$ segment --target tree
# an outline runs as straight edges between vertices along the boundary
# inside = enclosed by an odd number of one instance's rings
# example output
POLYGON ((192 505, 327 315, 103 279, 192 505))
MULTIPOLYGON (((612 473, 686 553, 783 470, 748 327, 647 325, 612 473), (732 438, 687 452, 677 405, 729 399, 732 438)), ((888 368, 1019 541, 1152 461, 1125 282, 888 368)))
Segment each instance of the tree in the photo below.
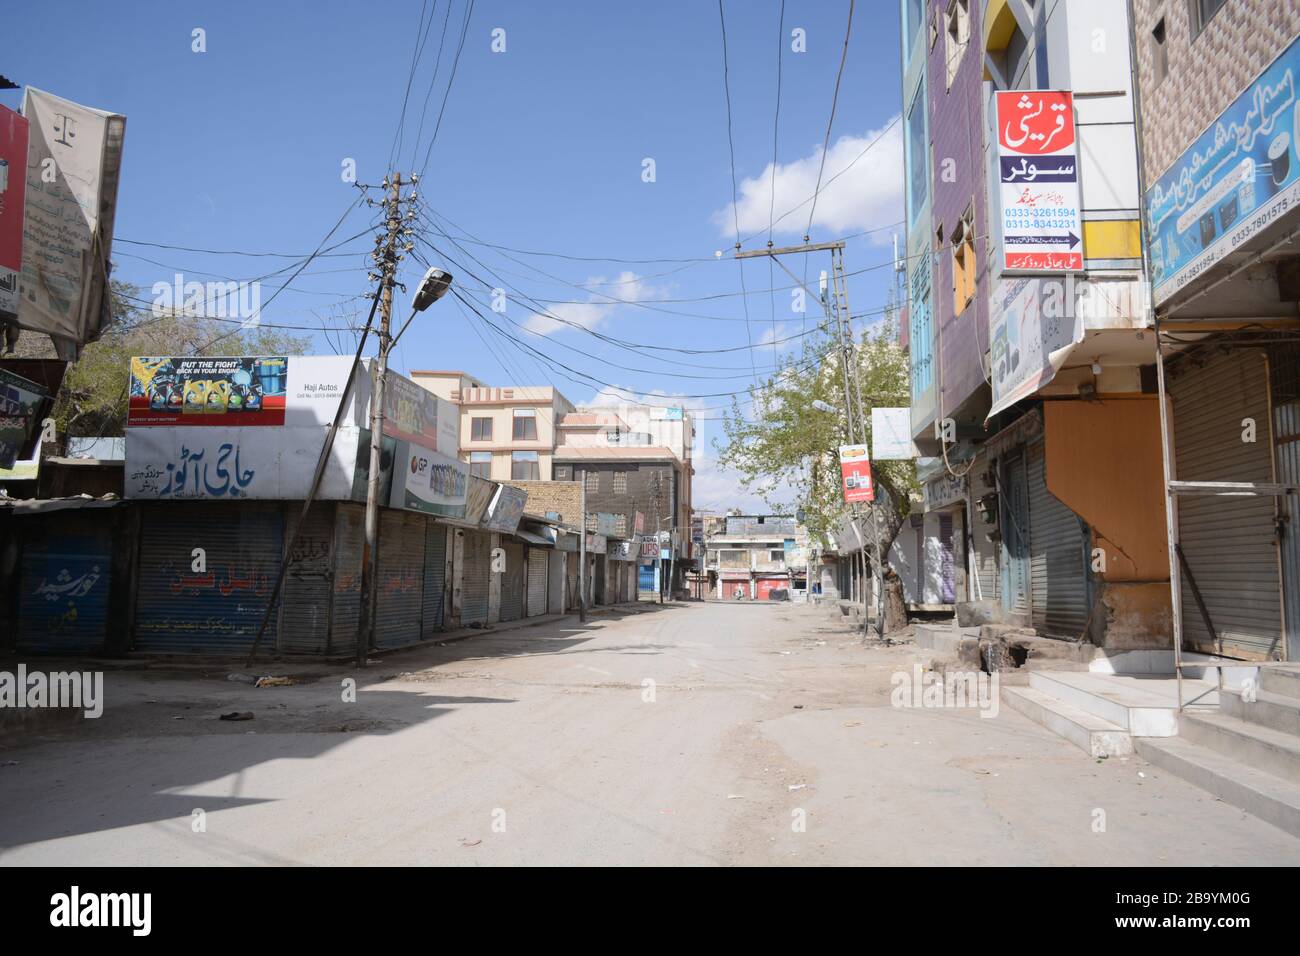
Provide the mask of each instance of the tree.
MULTIPOLYGON (((851 514, 843 499, 838 446, 848 441, 847 416, 839 344, 831 333, 827 329, 808 337, 801 355, 782 360, 775 374, 752 392, 755 411, 753 421, 745 417, 737 400, 724 421, 725 443, 717 443, 720 464, 737 472, 745 489, 757 492, 774 512, 785 513, 802 506, 810 537, 824 540, 851 514), (830 404, 835 414, 815 409, 813 402, 830 404), (799 500, 785 500, 793 488, 799 500)), ((910 384, 907 352, 899 346, 892 316, 887 316, 878 326, 863 333, 854 347, 858 378, 867 412, 859 433, 869 445, 871 437, 870 406, 896 407, 910 404, 910 384)), ((911 493, 918 488, 913 461, 881 461, 872 463, 880 536, 885 582, 885 630, 893 631, 907 624, 901 581, 886 557, 909 511, 911 493)), ((868 514, 863 521, 865 548, 878 560, 868 514)))
POLYGON ((131 356, 162 355, 272 355, 300 354, 310 343, 310 338, 298 337, 258 325, 246 329, 236 322, 138 308, 140 290, 131 284, 115 280, 111 284, 113 322, 97 341, 86 346, 78 360, 69 366, 56 397, 53 414, 60 437, 98 437, 123 435, 126 423, 130 360, 131 356))

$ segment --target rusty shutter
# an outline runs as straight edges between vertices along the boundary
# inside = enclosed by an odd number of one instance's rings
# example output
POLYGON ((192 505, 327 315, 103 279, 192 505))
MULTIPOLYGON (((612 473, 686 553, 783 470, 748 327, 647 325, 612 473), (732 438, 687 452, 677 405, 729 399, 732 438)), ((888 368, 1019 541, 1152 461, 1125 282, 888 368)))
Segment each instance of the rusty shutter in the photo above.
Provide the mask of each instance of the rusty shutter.
POLYGON ((502 541, 502 547, 505 553, 506 567, 501 579, 500 620, 504 622, 519 620, 523 615, 523 602, 526 583, 526 562, 523 545, 514 542, 502 541))
POLYGON ((476 623, 485 624, 488 618, 490 585, 490 538, 488 534, 474 531, 465 531, 463 541, 463 554, 461 624, 465 626, 476 623))
POLYGON ((359 625, 361 585, 361 562, 364 545, 364 508, 353 504, 339 504, 335 524, 335 538, 330 636, 327 653, 334 655, 355 655, 357 630, 359 625))
POLYGON ((443 626, 444 618, 446 567, 447 527, 430 519, 426 519, 422 629, 424 638, 428 639, 443 626))
POLYGON ((527 617, 535 617, 547 613, 548 549, 528 547, 527 586, 527 617))
MULTIPOLYGON (((330 594, 334 557, 333 549, 334 505, 317 501, 311 508, 294 547, 283 587, 283 608, 280 648, 283 653, 324 655, 328 639, 330 620, 330 594)), ((291 501, 286 507, 287 539, 291 539, 300 520, 301 506, 291 501)))
POLYGON ((424 580, 425 528, 427 519, 423 516, 393 509, 381 509, 376 582, 377 586, 374 645, 380 649, 406 646, 420 641, 424 580))

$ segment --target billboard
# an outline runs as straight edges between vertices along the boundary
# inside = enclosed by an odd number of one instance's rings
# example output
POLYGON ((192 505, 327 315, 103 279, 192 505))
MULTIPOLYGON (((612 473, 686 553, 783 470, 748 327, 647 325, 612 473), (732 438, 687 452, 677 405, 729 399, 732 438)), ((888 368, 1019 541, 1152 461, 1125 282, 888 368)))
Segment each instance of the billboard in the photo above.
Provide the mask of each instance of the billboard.
POLYGON ((1154 303, 1159 306, 1200 275, 1247 242, 1300 202, 1300 102, 1296 94, 1296 76, 1300 71, 1300 42, 1298 38, 1278 57, 1156 181, 1147 193, 1148 220, 1154 303))
POLYGON ((0 106, 0 318, 16 319, 18 308, 18 283, 22 268, 23 231, 29 124, 25 118, 4 106, 0 106))
POLYGON ((27 86, 22 111, 29 124, 28 150, 23 172, 26 176, 23 252, 18 324, 23 328, 52 335, 61 359, 74 358, 80 346, 96 337, 111 313, 106 289, 125 127, 124 116, 89 108, 27 86))
POLYGON ((874 501, 874 492, 869 455, 865 445, 843 445, 839 450, 842 478, 842 485, 845 501, 849 503, 874 501))
MULTIPOLYGON (((327 432, 315 425, 252 431, 236 427, 131 428, 127 431, 124 482, 126 499, 162 500, 203 499, 226 500, 256 499, 303 500, 309 491, 327 432)), ((335 438, 317 497, 326 500, 350 500, 353 496, 354 472, 361 432, 355 427, 342 427, 335 438)))
POLYGON ((396 445, 392 483, 389 502, 390 506, 429 514, 465 518, 469 488, 469 464, 409 441, 398 441, 396 445))
POLYGON ((385 376, 384 424, 383 433, 388 436, 422 445, 449 457, 459 457, 459 415, 457 407, 410 380, 390 370, 385 376))
POLYGON ((992 404, 988 417, 1033 394, 1050 380, 1064 364, 1074 344, 1083 340, 1083 313, 1076 303, 1073 276, 1065 279, 1010 278, 995 280, 990 294, 991 306, 989 313, 992 404))
POLYGON ((47 390, 38 384, 0 368, 0 480, 32 479, 37 477, 40 450, 37 432, 49 407, 50 398, 47 390))
POLYGON ((878 407, 871 410, 872 432, 872 458, 879 460, 911 460, 917 457, 911 438, 911 409, 907 407, 897 408, 888 408, 878 407))
POLYGON ((1076 135, 1071 91, 1014 90, 995 93, 1003 270, 1018 272, 1081 272, 1083 267, 1076 135))
POLYGON ((514 533, 522 516, 527 497, 526 491, 509 486, 500 485, 488 508, 481 526, 486 530, 510 534, 514 533))

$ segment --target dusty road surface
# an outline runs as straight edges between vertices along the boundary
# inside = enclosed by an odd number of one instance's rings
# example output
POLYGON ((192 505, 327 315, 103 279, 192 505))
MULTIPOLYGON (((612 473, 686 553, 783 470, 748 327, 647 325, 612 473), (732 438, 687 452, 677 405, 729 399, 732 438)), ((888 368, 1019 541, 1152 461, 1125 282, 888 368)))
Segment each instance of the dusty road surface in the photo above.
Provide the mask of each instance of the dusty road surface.
POLYGON ((359 678, 355 702, 344 702, 340 681, 354 670, 315 668, 297 686, 258 688, 226 681, 227 669, 181 677, 151 671, 108 674, 104 718, 0 748, 0 864, 869 864, 880 865, 1085 864, 1299 864, 1300 841, 1135 758, 1098 761, 1005 707, 991 720, 974 709, 891 707, 891 676, 929 657, 909 645, 868 649, 824 610, 786 605, 693 604, 619 612, 502 632, 380 659, 359 678), (219 713, 251 710, 252 721, 222 722, 219 713))

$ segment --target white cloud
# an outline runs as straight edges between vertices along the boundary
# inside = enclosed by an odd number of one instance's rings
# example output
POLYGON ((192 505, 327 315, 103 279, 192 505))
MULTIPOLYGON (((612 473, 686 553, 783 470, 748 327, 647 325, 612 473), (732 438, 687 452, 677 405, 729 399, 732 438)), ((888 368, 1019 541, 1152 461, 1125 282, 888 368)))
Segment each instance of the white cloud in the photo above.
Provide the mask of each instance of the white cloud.
POLYGON ((653 298, 658 291, 632 271, 623 271, 613 281, 601 277, 591 277, 581 285, 598 289, 583 302, 547 304, 547 314, 534 313, 522 324, 525 330, 540 336, 546 336, 573 326, 591 330, 601 325, 621 304, 610 299, 636 301, 653 298))
MULTIPOLYGON (((837 234, 888 226, 902 219, 903 173, 903 141, 901 121, 860 136, 846 135, 832 143, 828 152, 812 226, 837 234), (868 145, 879 138, 879 142, 867 149, 868 145)), ((818 143, 810 155, 788 164, 776 164, 774 216, 779 217, 793 209, 775 224, 775 234, 802 236, 808 222, 809 202, 816 189, 822 151, 818 143)), ((767 233, 773 189, 773 166, 770 162, 760 175, 739 182, 737 209, 741 234, 767 233)), ((735 224, 730 203, 713 214, 712 220, 724 236, 734 236, 735 224)), ((876 241, 885 244, 891 241, 888 231, 876 233, 876 241)))

